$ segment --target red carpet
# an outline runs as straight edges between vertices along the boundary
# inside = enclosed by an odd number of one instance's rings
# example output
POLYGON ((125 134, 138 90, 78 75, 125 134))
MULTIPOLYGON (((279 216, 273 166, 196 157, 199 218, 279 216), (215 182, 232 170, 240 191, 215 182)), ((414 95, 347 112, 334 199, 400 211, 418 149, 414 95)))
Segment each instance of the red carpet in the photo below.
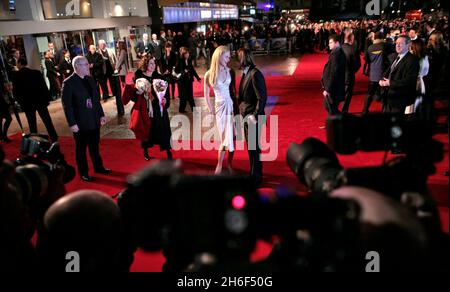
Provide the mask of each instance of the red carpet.
MULTIPOLYGON (((286 76, 268 77, 266 81, 269 95, 274 97, 271 103, 275 103, 271 114, 278 116, 279 131, 278 136, 278 158, 274 161, 264 163, 265 187, 271 188, 281 185, 289 186, 299 191, 307 190, 300 184, 285 162, 287 148, 291 142, 301 143, 306 137, 315 137, 324 141, 326 134, 325 130, 320 130, 319 126, 323 125, 327 114, 323 108, 320 81, 323 67, 327 59, 327 55, 323 54, 303 55, 293 76, 286 76)), ((68 192, 85 188, 92 188, 100 190, 112 195, 122 190, 125 186, 126 176, 150 163, 143 160, 139 142, 134 140, 123 140, 103 139, 101 143, 101 151, 105 166, 114 170, 112 176, 94 175, 95 181, 91 183, 82 182, 77 178, 67 185, 68 192)), ((437 173, 430 178, 429 182, 432 193, 439 205, 444 230, 448 233, 448 194, 449 178, 442 175, 443 171, 448 169, 448 134, 436 136, 438 140, 445 143, 445 160, 437 165, 437 173)), ((182 159, 185 170, 189 173, 213 173, 217 157, 216 151, 188 151, 182 150, 174 153, 174 157, 182 159)), ((342 165, 347 168, 360 166, 381 165, 384 153, 358 153, 354 155, 339 157, 342 165)), ((160 271, 164 260, 161 253, 147 253, 139 251, 132 268, 133 271, 160 271)), ((359 73, 350 112, 361 112, 365 94, 367 90, 367 78, 359 73)), ((74 165, 74 143, 71 138, 61 137, 61 146, 68 162, 74 165)), ((246 151, 236 151, 234 168, 243 173, 248 171, 248 160, 246 151)), ((3 145, 9 159, 14 159, 18 152, 19 137, 17 135, 12 143, 3 145)), ((261 259, 270 252, 270 246, 260 242, 251 258, 256 259, 261 259)), ((201 83, 195 82, 195 96, 203 96, 203 87, 201 83)), ((152 148, 150 155, 159 158, 165 158, 165 154, 152 148)), ((381 107, 379 103, 374 103, 371 109, 380 111, 381 107)))

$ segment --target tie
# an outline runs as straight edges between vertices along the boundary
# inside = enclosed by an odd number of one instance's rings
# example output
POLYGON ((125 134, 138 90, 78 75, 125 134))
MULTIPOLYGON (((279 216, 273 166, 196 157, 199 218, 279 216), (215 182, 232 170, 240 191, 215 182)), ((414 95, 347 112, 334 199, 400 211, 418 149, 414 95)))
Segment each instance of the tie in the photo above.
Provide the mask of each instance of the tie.
POLYGON ((391 80, 391 76, 393 71, 396 67, 398 64, 400 60, 400 55, 398 56, 397 57, 393 63, 390 69, 389 76, 389 78, 387 79, 391 80))

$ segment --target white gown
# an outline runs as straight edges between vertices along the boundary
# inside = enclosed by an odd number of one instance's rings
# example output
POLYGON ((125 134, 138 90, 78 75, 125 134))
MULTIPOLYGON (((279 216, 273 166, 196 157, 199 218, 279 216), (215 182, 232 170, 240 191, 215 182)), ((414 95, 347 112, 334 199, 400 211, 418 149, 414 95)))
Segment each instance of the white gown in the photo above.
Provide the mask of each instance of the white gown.
POLYGON ((215 100, 216 122, 221 138, 221 142, 220 149, 229 151, 234 153, 234 135, 233 116, 234 118, 233 109, 233 102, 230 95, 230 89, 229 89, 231 81, 230 69, 227 69, 226 74, 227 76, 225 81, 218 80, 217 84, 213 88, 215 95, 215 100))

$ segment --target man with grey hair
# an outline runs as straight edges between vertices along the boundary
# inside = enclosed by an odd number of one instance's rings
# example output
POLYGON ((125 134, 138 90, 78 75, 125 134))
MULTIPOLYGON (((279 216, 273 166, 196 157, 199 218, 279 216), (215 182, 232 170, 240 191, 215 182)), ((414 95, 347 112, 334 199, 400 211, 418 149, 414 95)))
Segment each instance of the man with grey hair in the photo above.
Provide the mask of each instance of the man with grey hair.
POLYGON ((411 40, 406 36, 400 36, 396 41, 396 51, 397 55, 395 60, 384 75, 384 79, 379 81, 380 86, 384 89, 383 112, 392 113, 404 113, 407 106, 415 101, 416 93, 416 84, 420 66, 419 61, 414 55, 409 52, 411 40))
POLYGON ((136 47, 136 54, 138 58, 141 58, 145 56, 150 52, 151 53, 152 46, 151 45, 149 41, 149 37, 147 33, 144 33, 142 37, 142 40, 139 40, 136 47))
POLYGON ((99 151, 100 133, 100 126, 106 125, 106 118, 101 105, 99 92, 94 80, 90 75, 88 60, 83 56, 78 56, 73 59, 73 64, 74 72, 71 76, 64 80, 62 94, 62 104, 69 127, 73 133, 76 144, 76 160, 79 176, 84 181, 92 181, 92 177, 89 176, 86 149, 89 148, 91 159, 96 173, 107 174, 111 173, 111 170, 105 168, 99 151))
POLYGON ((115 52, 107 48, 106 43, 102 38, 98 42, 98 53, 102 56, 103 62, 103 77, 99 80, 102 91, 103 100, 107 100, 110 96, 109 95, 109 90, 107 84, 109 80, 111 90, 115 87, 113 85, 114 81, 112 77, 114 71, 116 60, 115 52))

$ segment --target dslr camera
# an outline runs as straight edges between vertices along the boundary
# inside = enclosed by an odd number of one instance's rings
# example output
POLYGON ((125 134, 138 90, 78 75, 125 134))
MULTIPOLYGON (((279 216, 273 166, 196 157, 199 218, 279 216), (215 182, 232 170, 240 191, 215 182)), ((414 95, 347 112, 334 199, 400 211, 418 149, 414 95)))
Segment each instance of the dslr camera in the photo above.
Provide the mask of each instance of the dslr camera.
POLYGON ((20 147, 21 156, 16 159, 15 163, 15 167, 16 178, 19 182, 24 198, 36 198, 46 193, 49 187, 49 183, 55 178, 55 174, 58 170, 63 172, 62 180, 64 184, 70 182, 75 176, 75 171, 74 167, 68 164, 60 150, 60 146, 58 142, 50 143, 46 135, 34 134, 23 134, 20 147))

